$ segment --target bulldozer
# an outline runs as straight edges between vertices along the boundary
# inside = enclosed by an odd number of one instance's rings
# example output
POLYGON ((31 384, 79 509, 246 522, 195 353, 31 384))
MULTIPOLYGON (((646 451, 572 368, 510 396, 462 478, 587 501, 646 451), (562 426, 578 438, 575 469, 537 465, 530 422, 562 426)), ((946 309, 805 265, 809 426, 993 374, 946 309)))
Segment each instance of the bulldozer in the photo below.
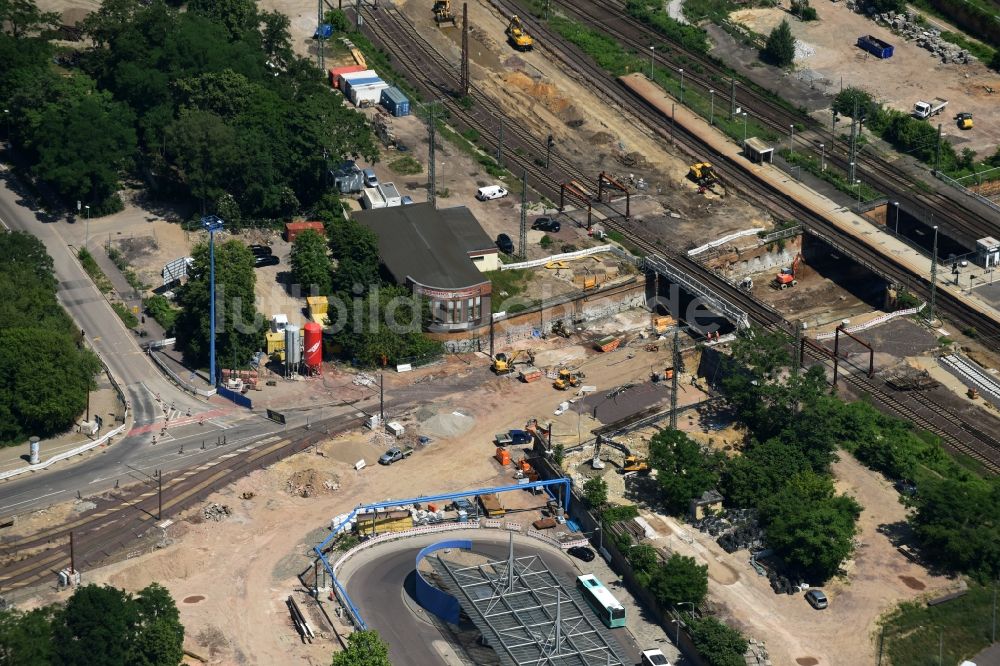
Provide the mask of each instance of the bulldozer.
POLYGON ((518 15, 512 15, 508 26, 505 31, 509 41, 513 48, 519 51, 529 51, 533 49, 534 45, 534 40, 524 29, 520 19, 518 15))
POLYGON ((578 387, 581 383, 581 379, 585 377, 584 373, 574 372, 568 369, 560 369, 557 378, 553 383, 553 387, 559 390, 565 390, 571 387, 578 387))
POLYGON ((449 23, 457 27, 457 18, 451 7, 451 0, 436 0, 433 6, 433 10, 435 21, 439 27, 444 23, 449 23))
POLYGON ((786 268, 776 275, 772 285, 774 287, 783 290, 797 285, 797 274, 799 266, 802 260, 802 255, 798 254, 795 258, 790 268, 786 268))

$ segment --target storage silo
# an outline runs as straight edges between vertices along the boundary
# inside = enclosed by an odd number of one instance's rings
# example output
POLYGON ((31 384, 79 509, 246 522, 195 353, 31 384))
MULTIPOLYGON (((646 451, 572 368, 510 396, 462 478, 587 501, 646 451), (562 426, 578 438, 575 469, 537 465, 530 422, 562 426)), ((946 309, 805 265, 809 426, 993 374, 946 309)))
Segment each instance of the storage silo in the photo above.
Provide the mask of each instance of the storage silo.
POLYGON ((322 329, 320 325, 314 322, 307 322, 304 327, 304 337, 303 352, 304 362, 309 372, 318 374, 321 370, 322 358, 322 329))
POLYGON ((289 368, 295 368, 302 360, 302 346, 299 326, 289 324, 285 330, 285 341, 286 363, 289 368))

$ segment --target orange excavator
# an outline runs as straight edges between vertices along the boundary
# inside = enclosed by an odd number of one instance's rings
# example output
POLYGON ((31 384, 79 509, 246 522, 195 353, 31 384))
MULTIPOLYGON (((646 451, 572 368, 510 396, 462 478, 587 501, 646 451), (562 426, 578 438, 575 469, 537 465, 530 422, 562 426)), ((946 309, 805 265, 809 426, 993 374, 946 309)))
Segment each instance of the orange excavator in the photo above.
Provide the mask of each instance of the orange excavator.
POLYGON ((783 269, 775 277, 773 284, 774 288, 785 289, 791 286, 797 286, 797 274, 802 258, 802 254, 797 254, 790 268, 783 269))

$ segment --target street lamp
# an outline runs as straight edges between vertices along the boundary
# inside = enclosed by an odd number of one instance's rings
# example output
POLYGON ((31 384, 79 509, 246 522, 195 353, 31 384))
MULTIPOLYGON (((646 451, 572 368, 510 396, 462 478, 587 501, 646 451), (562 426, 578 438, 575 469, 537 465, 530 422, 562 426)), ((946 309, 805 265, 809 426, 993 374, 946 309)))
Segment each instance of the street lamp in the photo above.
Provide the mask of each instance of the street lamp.
POLYGON ((714 96, 715 92, 713 88, 709 90, 710 96, 710 125, 714 126, 714 96))
POLYGON ((742 115, 744 123, 744 128, 743 145, 744 153, 746 153, 747 131, 747 117, 748 115, 746 111, 743 111, 741 115, 742 115))
POLYGON ((794 150, 794 124, 790 124, 790 129, 789 152, 791 154, 794 150))
POLYGON ((895 232, 898 237, 899 208, 899 201, 893 201, 892 204, 895 209, 895 232))
POLYGON ((209 232, 210 240, 210 381, 212 386, 216 386, 216 327, 215 304, 216 293, 215 286, 214 239, 214 233, 222 229, 224 222, 217 216, 212 215, 201 218, 202 227, 209 232))
POLYGON ((858 202, 857 209, 860 214, 861 208, 862 192, 861 185, 862 183, 860 179, 855 179, 855 183, 858 189, 858 202))
POLYGON ((651 56, 650 57, 650 80, 653 80, 654 63, 655 47, 656 46, 652 45, 650 47, 651 56))
POLYGON ((684 72, 683 68, 679 68, 680 78, 680 100, 683 105, 684 102, 684 72))
POLYGON ((820 146, 821 150, 821 171, 825 172, 825 144, 821 142, 820 146))
POLYGON ((86 210, 85 238, 84 248, 87 248, 89 241, 89 227, 90 211, 91 205, 85 205, 84 207, 86 210))
MULTIPOLYGON (((677 619, 675 639, 675 645, 679 646, 679 635, 680 627, 682 622, 680 616, 680 610, 677 613, 677 619)), ((691 614, 693 615, 696 607, 693 602, 678 602, 675 606, 690 605, 691 607, 691 614)))

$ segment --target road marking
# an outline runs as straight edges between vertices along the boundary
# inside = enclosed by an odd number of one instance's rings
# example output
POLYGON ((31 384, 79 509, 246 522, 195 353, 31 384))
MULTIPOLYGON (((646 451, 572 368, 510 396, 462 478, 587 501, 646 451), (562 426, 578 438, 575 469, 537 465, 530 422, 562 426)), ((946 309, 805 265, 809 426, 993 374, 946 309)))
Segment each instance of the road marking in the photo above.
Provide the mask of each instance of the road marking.
POLYGON ((7 505, 6 509, 8 508, 36 501, 44 498, 63 493, 68 491, 63 490, 59 490, 32 498, 27 500, 7 505))

